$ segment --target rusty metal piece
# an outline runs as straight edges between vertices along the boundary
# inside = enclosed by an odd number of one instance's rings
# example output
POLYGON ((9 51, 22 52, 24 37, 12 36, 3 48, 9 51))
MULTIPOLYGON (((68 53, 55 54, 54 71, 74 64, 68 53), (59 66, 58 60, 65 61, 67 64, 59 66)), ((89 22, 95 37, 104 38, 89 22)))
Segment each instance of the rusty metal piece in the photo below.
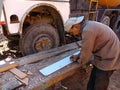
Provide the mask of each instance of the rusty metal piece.
POLYGON ((36 42, 34 44, 35 50, 39 52, 40 51, 44 50, 48 50, 48 49, 52 48, 53 44, 53 42, 52 38, 47 35, 43 35, 45 34, 41 35, 35 38, 37 39, 33 42, 36 42))

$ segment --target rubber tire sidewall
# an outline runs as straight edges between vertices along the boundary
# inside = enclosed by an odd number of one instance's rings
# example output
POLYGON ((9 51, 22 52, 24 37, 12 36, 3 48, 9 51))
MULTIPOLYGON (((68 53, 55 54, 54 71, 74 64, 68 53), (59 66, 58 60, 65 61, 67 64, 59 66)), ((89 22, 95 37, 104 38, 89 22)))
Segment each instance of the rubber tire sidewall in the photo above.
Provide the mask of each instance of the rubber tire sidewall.
POLYGON ((50 36, 53 40, 54 46, 53 44, 52 48, 58 47, 60 42, 59 36, 56 29, 52 26, 49 24, 36 24, 29 26, 27 29, 27 31, 21 39, 20 42, 20 48, 23 55, 27 55, 36 53, 38 52, 35 52, 32 46, 32 44, 34 40, 35 37, 40 34, 46 34, 50 36))

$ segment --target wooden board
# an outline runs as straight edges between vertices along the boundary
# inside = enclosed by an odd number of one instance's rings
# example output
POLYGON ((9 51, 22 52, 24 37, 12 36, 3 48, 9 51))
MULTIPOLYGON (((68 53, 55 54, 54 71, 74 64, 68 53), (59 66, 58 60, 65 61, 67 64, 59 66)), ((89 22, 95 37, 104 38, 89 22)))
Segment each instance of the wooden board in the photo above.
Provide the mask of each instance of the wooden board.
MULTIPOLYGON (((71 65, 66 66, 63 68, 53 73, 46 77, 46 76, 43 75, 38 71, 44 67, 56 62, 70 55, 71 55, 77 51, 79 50, 77 49, 73 49, 75 50, 68 51, 64 53, 59 54, 61 55, 55 56, 50 58, 37 63, 26 65, 18 68, 23 69, 24 69, 32 72, 33 74, 33 75, 29 77, 29 82, 27 86, 23 88, 25 89, 23 90, 38 90, 36 89, 44 90, 50 86, 58 82, 59 81, 63 80, 64 79, 69 76, 70 76, 76 72, 77 70, 78 69, 82 66, 80 65, 79 64, 75 62, 70 64, 71 65)), ((6 83, 10 83, 12 81, 9 81, 6 83)), ((11 75, 11 78, 14 78, 14 76, 12 77, 11 75)), ((2 79, 4 79, 3 77, 2 79)))
POLYGON ((23 72, 16 68, 14 68, 9 71, 11 72, 17 76, 18 78, 23 79, 27 77, 27 74, 23 73, 23 72))
POLYGON ((56 48, 45 51, 44 51, 34 54, 23 57, 22 58, 14 59, 12 60, 16 63, 12 64, 8 64, 6 63, 5 65, 1 65, 0 68, 0 72, 3 72, 11 69, 12 68, 18 67, 19 66, 26 65, 32 63, 38 62, 45 59, 55 56, 60 55, 62 53, 76 49, 78 49, 78 45, 77 45, 78 43, 80 47, 81 45, 81 43, 79 42, 75 42, 77 43, 73 43, 69 44, 56 48))
POLYGON ((11 69, 17 67, 19 65, 14 61, 9 61, 1 60, 0 63, 0 73, 11 69))
POLYGON ((1 86, 0 85, 0 90, 17 90, 14 88, 17 88, 21 86, 23 86, 23 85, 20 81, 16 80, 10 80, 12 81, 8 82, 5 84, 1 86))
POLYGON ((29 81, 28 77, 24 78, 25 79, 21 79, 17 77, 15 78, 17 79, 25 85, 28 85, 28 81, 29 81))
POLYGON ((36 62, 49 58, 53 56, 56 56, 68 51, 74 50, 75 49, 79 49, 81 45, 81 42, 79 41, 74 43, 73 43, 61 46, 62 47, 59 47, 45 51, 39 52, 35 54, 30 55, 20 58, 16 60, 19 65, 19 66, 32 63, 36 62))

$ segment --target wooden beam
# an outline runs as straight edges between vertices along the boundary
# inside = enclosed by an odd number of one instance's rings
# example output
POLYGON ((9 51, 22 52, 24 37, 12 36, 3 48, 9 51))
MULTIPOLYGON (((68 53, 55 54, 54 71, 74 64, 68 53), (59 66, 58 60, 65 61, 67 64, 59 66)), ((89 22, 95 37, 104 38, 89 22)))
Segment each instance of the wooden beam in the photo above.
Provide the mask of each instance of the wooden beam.
POLYGON ((0 72, 3 72, 11 69, 12 68, 13 68, 24 65, 37 62, 43 60, 54 56, 59 55, 62 53, 72 50, 77 49, 78 48, 78 42, 79 44, 80 47, 81 45, 80 41, 79 43, 78 41, 77 44, 75 43, 68 44, 63 46, 52 49, 45 51, 39 52, 35 54, 30 55, 22 57, 22 58, 15 59, 11 60, 14 61, 14 64, 8 64, 6 63, 5 65, 1 65, 0 68, 0 72))
MULTIPOLYGON (((52 74, 51 74, 48 76, 47 77, 41 74, 41 73, 38 71, 44 67, 56 62, 68 56, 73 54, 74 53, 78 51, 78 49, 73 50, 69 51, 68 51, 64 53, 59 54, 61 55, 55 56, 50 58, 37 63, 25 65, 26 66, 19 67, 20 70, 21 68, 32 72, 33 74, 33 75, 29 77, 29 82, 27 86, 23 88, 25 89, 23 90, 29 90, 27 89, 32 90, 32 89, 35 90, 39 89, 41 90, 45 90, 45 88, 47 88, 52 85, 61 80, 62 80, 67 77, 70 76, 75 72, 76 72, 76 67, 77 69, 81 66, 78 66, 78 63, 73 63, 65 67, 64 68, 57 71, 52 74)), ((4 81, 3 83, 8 83, 12 82, 8 80, 7 82, 4 81)), ((13 76, 9 75, 12 76, 9 78, 14 78, 14 74, 13 76)), ((4 79, 3 77, 2 79, 4 79)))
POLYGON ((37 85, 30 90, 35 90, 39 89, 42 90, 43 88, 46 89, 56 83, 66 78, 67 77, 71 76, 72 75, 77 71, 80 69, 81 65, 79 65, 79 64, 74 62, 73 64, 72 64, 67 67, 64 67, 66 68, 59 70, 61 71, 55 72, 60 74, 53 74, 43 80, 38 84, 40 85, 37 85), (71 68, 68 68, 69 67, 71 68))
MULTIPOLYGON (((37 71, 35 75, 34 73, 34 79, 31 80, 30 78, 29 85, 24 88, 26 89, 30 88, 30 90, 36 90, 38 89, 43 90, 47 90, 45 89, 56 83, 66 78, 67 77, 71 76, 72 75, 79 69, 80 69, 81 65, 79 63, 75 62, 74 62, 69 65, 57 71, 52 74, 51 74, 48 76, 47 77, 42 75, 41 73, 37 74, 37 71), (37 79, 37 84, 36 82, 37 79)), ((39 62, 41 66, 40 66, 37 68, 36 69, 40 70, 42 68, 56 62, 57 61, 58 61, 64 58, 63 56, 66 56, 64 57, 71 55, 77 51, 79 50, 73 50, 62 54, 58 56, 53 57, 47 60, 45 61, 47 62, 43 61, 39 62)))
POLYGON ((35 90, 39 89, 42 90, 44 87, 44 90, 56 83, 66 78, 67 77, 71 76, 72 75, 77 71, 80 69, 81 65, 76 62, 73 63, 62 69, 53 74, 52 74, 40 82, 39 81, 39 85, 37 85, 30 90, 35 90), (57 75, 57 73, 58 73, 58 74, 57 75))
POLYGON ((62 53, 76 49, 80 48, 78 47, 78 43, 80 47, 81 45, 80 41, 78 42, 77 42, 69 44, 59 47, 45 51, 39 52, 35 54, 30 55, 20 58, 16 59, 16 61, 19 65, 19 66, 23 65, 37 62, 48 58, 62 54, 62 53))

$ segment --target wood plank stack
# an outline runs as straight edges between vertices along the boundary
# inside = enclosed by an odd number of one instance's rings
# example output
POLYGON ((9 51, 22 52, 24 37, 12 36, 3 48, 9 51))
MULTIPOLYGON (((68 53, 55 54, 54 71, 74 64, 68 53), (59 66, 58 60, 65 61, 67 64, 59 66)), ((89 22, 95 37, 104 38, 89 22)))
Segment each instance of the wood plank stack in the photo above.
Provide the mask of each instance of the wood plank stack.
MULTIPOLYGON (((78 69, 82 66, 80 65, 76 62, 73 63, 61 69, 50 75, 46 77, 39 72, 40 69, 58 61, 70 55, 71 55, 79 50, 80 46, 79 48, 78 45, 75 43, 71 43, 73 44, 69 44, 56 48, 46 51, 41 52, 31 55, 26 56, 21 58, 15 59, 15 60, 18 65, 19 66, 17 66, 20 71, 25 70, 30 71, 33 75, 27 77, 29 78, 28 85, 24 87, 24 89, 22 90, 30 90, 43 89, 43 90, 56 83, 75 73, 77 69, 78 69)), ((6 87, 7 88, 9 88, 10 85, 7 84, 12 82, 16 82, 16 80, 15 75, 10 73, 11 72, 3 72, 4 74, 5 75, 1 78, 0 79, 4 82, 0 82, 2 83, 2 87, 1 90, 6 87), (10 74, 10 76, 11 80, 6 81, 7 78, 4 77, 8 75, 10 74)), ((77 42, 78 44, 81 42, 77 42)), ((16 88, 15 86, 12 88, 16 88)), ((14 70, 13 68, 12 72, 14 70)))

